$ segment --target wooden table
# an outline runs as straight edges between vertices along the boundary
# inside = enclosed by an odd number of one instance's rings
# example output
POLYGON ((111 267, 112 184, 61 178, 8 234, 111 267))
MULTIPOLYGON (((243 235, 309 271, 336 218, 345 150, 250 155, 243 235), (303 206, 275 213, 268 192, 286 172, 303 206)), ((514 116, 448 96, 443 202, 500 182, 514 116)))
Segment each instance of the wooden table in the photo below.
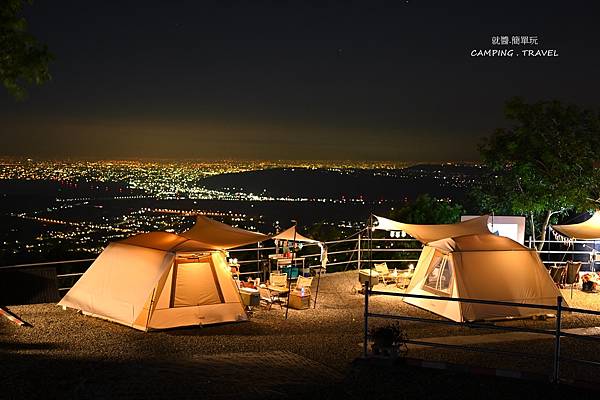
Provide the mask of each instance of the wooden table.
POLYGON ((285 294, 290 290, 286 287, 278 286, 267 286, 267 290, 268 289, 272 292, 274 292, 279 295, 284 294, 285 294))
POLYGON ((280 300, 284 300, 287 301, 287 295, 289 291, 290 290, 286 287, 276 286, 267 286, 267 288, 271 293, 273 295, 277 296, 280 300))
POLYGON ((414 274, 414 272, 408 271, 404 272, 400 272, 395 274, 395 278, 396 286, 399 287, 404 288, 408 287, 412 278, 414 274))

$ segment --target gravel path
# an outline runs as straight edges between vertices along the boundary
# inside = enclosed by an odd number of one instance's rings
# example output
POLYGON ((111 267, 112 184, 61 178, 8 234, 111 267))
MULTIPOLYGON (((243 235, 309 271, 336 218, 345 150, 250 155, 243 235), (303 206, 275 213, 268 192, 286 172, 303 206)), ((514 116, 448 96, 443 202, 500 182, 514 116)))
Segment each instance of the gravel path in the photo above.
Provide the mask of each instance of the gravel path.
MULTIPOLYGON (((95 386, 101 377, 119 380, 117 374, 103 375, 103 371, 118 371, 128 377, 144 375, 143 371, 155 371, 141 381, 160 376, 186 376, 185 372, 173 373, 173 365, 187 365, 189 370, 195 370, 194 363, 212 356, 229 355, 237 353, 272 354, 296 354, 300 358, 338 374, 349 375, 353 360, 360 356, 363 337, 363 297, 353 290, 357 285, 356 272, 330 274, 321 278, 317 309, 290 310, 288 320, 284 319, 285 309, 258 310, 249 322, 202 327, 195 327, 145 333, 121 325, 90 317, 49 304, 9 307, 12 311, 34 326, 30 328, 19 328, 2 319, 0 323, 0 370, 7 382, 22 386, 24 396, 32 397, 33 393, 27 392, 25 383, 34 375, 42 376, 54 383, 45 390, 62 390, 65 397, 100 397, 96 391, 94 396, 85 391, 95 386)), ((535 352, 546 358, 538 360, 521 359, 516 360, 501 356, 431 349, 411 351, 410 356, 493 367, 547 372, 553 344, 552 339, 514 343, 494 343, 495 348, 535 352)), ((417 323, 403 323, 410 339, 432 337, 494 333, 498 331, 417 323)), ((435 318, 433 314, 403 303, 399 297, 374 296, 370 299, 371 311, 435 318)), ((572 340, 564 340, 565 354, 599 360, 600 351, 596 343, 576 343, 572 340)), ((600 317, 576 315, 564 315, 563 326, 570 328, 600 326, 600 317)), ((565 295, 572 306, 600 309, 600 295, 590 295, 576 291, 574 299, 570 301, 567 289, 565 295)), ((502 324, 552 329, 555 321, 551 318, 547 320, 513 320, 502 324)), ((196 373, 183 380, 198 383, 203 378, 196 373)), ((582 369, 570 370, 565 364, 565 373, 576 377, 582 369)), ((600 375, 587 368, 586 378, 600 375)), ((281 390, 273 388, 273 396, 281 398, 281 390)), ((152 389, 158 398, 165 393, 157 389, 152 389)), ((296 393, 301 393, 303 384, 295 386, 296 393)), ((280 387, 286 387, 285 379, 280 377, 280 387)), ((384 321, 373 321, 372 326, 387 323, 384 321)), ((271 362, 266 365, 258 371, 268 370, 271 362)), ((179 397, 185 397, 188 393, 182 390, 179 397)), ((40 386, 32 386, 39 392, 40 386)))

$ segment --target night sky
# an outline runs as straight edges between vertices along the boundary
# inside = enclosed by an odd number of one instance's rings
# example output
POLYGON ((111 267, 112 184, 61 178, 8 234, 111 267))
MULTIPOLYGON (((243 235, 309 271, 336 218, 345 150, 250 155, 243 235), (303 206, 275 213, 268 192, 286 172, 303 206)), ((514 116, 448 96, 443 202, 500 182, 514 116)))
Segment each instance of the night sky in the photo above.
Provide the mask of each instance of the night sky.
POLYGON ((53 80, 42 87, 30 89, 27 101, 17 102, 4 90, 0 90, 0 154, 39 157, 155 158, 334 159, 413 161, 477 160, 476 142, 504 124, 503 102, 516 94, 530 101, 556 99, 596 108, 600 91, 599 10, 594 1, 337 1, 159 1, 36 1, 25 10, 31 32, 48 45, 56 60, 51 66, 53 80), (471 50, 512 49, 517 53, 524 49, 555 49, 559 57, 470 57, 471 50), (538 36, 539 46, 492 45, 492 36, 538 36))

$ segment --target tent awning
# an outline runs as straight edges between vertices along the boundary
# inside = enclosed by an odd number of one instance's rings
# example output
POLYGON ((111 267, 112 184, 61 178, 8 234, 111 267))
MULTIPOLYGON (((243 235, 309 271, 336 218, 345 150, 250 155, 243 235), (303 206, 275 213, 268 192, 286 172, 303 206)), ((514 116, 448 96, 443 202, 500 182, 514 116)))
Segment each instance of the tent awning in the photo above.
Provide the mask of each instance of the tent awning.
POLYGON ((489 216, 484 215, 469 220, 453 224, 421 225, 422 224, 408 224, 395 221, 384 217, 374 216, 378 222, 374 229, 393 231, 404 231, 411 236, 425 244, 441 239, 450 238, 468 235, 486 234, 490 234, 487 224, 489 216))
POLYGON ((552 229, 571 239, 578 239, 591 240, 600 239, 600 210, 596 210, 592 217, 581 223, 565 225, 552 225, 552 229))
POLYGON ((120 243, 153 249, 171 252, 196 252, 203 251, 224 250, 245 245, 259 242, 270 238, 263 234, 232 227, 228 225, 203 216, 198 216, 196 224, 189 230, 179 235, 174 233, 164 232, 155 232, 143 233, 118 241, 120 243))
POLYGON ((150 232, 148 233, 143 233, 118 241, 117 243, 125 244, 169 252, 191 252, 215 250, 219 249, 211 245, 188 239, 177 234, 166 232, 150 232))
POLYGON ((296 229, 296 225, 289 228, 272 237, 272 239, 284 240, 300 242, 315 243, 319 243, 319 241, 312 239, 306 237, 298 233, 296 229))
POLYGON ((180 236, 203 243, 216 249, 228 249, 250 244, 257 243, 269 239, 267 235, 238 228, 236 228, 198 214, 196 223, 192 228, 187 231, 183 232, 180 236))

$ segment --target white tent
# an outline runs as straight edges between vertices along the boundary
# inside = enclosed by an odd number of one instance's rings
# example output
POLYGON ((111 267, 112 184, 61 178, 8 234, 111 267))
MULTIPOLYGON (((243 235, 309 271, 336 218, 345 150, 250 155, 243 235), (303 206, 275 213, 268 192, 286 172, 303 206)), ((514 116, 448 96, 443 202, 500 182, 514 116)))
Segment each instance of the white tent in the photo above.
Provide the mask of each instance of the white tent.
POLYGON ((283 240, 300 242, 313 243, 319 243, 319 241, 312 239, 306 237, 297 232, 296 226, 295 225, 273 236, 272 239, 279 240, 283 240))
MULTIPOLYGON (((425 245, 406 293, 433 296, 551 305, 556 305, 556 300, 560 293, 538 256, 536 251, 528 248, 508 238, 481 231, 482 225, 474 223, 464 226, 472 220, 461 223, 437 226, 433 225, 417 225, 403 224, 402 229, 412 236, 419 236, 425 245), (440 234, 449 234, 450 237, 440 238, 440 234)), ((457 322, 515 317, 522 317, 546 313, 542 310, 527 308, 489 305, 406 297, 404 301, 457 322)), ((480 221, 487 224, 487 216, 483 216, 480 221)))
POLYGON ((144 233, 108 245, 96 260, 59 303, 60 306, 81 310, 85 314, 117 322, 140 330, 157 329, 247 320, 238 291, 229 269, 224 252, 218 248, 231 248, 259 241, 266 236, 221 224, 201 217, 195 227, 184 236, 163 232, 144 233), (217 240, 211 240, 210 235, 205 235, 202 225, 206 225, 217 240), (193 240, 191 236, 204 241, 193 240))

